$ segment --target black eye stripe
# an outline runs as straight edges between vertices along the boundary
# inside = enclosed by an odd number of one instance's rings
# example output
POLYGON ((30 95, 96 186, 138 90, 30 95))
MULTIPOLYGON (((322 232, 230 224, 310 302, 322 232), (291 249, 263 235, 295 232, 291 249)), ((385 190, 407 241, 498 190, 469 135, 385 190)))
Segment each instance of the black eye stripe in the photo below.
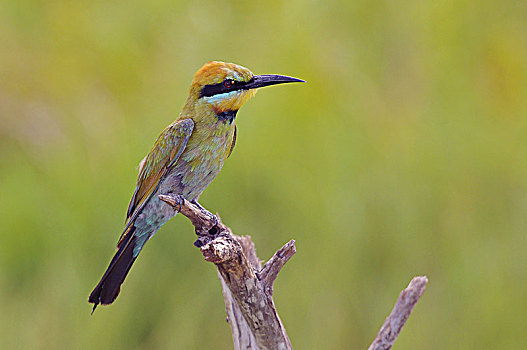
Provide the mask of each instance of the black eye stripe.
POLYGON ((226 80, 221 82, 217 84, 205 85, 202 89, 200 93, 200 97, 210 97, 215 95, 243 89, 247 82, 241 82, 233 80, 231 81, 233 82, 232 86, 228 87, 225 86, 225 82, 232 79, 226 79, 226 80))

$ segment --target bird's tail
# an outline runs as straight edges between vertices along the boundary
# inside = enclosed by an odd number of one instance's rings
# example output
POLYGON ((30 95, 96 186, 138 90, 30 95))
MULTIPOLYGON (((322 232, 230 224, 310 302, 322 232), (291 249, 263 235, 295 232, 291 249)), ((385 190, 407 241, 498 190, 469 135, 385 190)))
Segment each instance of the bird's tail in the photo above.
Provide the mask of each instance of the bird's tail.
POLYGON ((112 259, 106 271, 98 284, 89 296, 89 302, 94 304, 92 312, 94 311, 99 304, 105 305, 110 304, 116 299, 120 291, 120 287, 127 275, 132 265, 136 259, 134 256, 134 249, 137 238, 134 234, 135 228, 132 224, 124 233, 119 245, 116 253, 112 259))

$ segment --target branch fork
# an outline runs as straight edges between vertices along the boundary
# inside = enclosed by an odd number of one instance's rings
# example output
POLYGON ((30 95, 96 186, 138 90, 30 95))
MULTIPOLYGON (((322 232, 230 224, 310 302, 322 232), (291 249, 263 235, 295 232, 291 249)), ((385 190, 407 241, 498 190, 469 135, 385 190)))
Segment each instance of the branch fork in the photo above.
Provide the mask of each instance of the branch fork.
MULTIPOLYGON (((188 218, 194 226, 198 237, 194 245, 200 249, 206 261, 212 262, 216 265, 222 286, 227 318, 231 328, 235 350, 247 349, 258 350, 292 350, 291 343, 276 310, 273 299, 273 284, 282 268, 296 252, 295 241, 291 240, 281 248, 262 266, 250 236, 238 236, 232 233, 231 229, 222 223, 218 215, 213 215, 196 202, 190 202, 177 194, 158 195, 160 199, 188 218)), ((391 313, 387 318, 368 350, 390 350, 419 299, 424 292, 428 280, 424 275, 413 278, 408 287, 402 291, 391 313)))
POLYGON ((194 245, 199 247, 206 261, 214 263, 218 270, 218 274, 222 283, 224 299, 228 316, 228 321, 231 327, 235 349, 276 349, 285 350, 292 349, 291 343, 279 317, 272 298, 274 281, 285 264, 296 252, 294 239, 288 242, 262 267, 260 260, 256 254, 254 245, 249 236, 237 236, 223 223, 219 217, 212 214, 196 203, 191 202, 177 195, 167 194, 158 197, 189 219, 195 227, 198 238, 194 245))

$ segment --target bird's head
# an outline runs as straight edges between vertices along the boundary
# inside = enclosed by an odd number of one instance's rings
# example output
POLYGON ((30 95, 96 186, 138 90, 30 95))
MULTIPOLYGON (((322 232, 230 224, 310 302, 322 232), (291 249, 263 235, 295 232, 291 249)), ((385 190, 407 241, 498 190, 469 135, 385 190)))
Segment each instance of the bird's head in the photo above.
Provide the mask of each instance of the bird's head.
POLYGON ((226 63, 217 61, 213 61, 204 65, 195 75, 191 86, 189 100, 204 107, 209 107, 217 114, 223 113, 227 111, 237 111, 249 99, 254 96, 258 88, 271 85, 294 82, 304 82, 303 80, 281 75, 254 75, 251 71, 244 67, 231 63, 226 63))

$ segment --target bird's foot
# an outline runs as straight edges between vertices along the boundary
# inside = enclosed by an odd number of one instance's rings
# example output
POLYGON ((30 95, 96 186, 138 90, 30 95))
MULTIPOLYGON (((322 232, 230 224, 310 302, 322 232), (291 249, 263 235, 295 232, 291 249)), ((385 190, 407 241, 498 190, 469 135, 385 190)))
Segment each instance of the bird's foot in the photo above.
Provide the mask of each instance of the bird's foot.
POLYGON ((174 210, 176 214, 180 212, 184 203, 185 199, 182 195, 170 192, 168 193, 159 195, 159 199, 171 206, 174 210))
POLYGON ((171 193, 172 198, 174 203, 172 205, 177 214, 178 213, 180 212, 185 200, 183 196, 179 194, 175 194, 171 193))

